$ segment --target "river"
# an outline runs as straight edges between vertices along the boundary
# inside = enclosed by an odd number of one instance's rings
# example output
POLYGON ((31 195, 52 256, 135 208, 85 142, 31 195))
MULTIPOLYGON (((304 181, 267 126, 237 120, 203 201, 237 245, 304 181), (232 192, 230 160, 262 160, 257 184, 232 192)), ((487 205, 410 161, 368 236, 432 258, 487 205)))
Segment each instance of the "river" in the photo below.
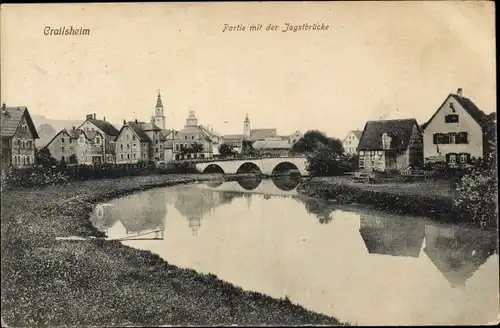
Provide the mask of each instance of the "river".
POLYGON ((342 207, 322 200, 300 196, 296 191, 298 180, 290 178, 271 179, 184 185, 151 190, 113 200, 97 206, 92 221, 97 228, 107 233, 109 239, 120 239, 125 245, 154 252, 172 264, 205 273, 210 273, 247 290, 257 291, 277 298, 287 296, 290 300, 311 310, 333 316, 342 321, 360 325, 382 325, 483 324, 495 321, 499 312, 499 280, 498 257, 495 233, 453 225, 437 223, 423 217, 398 216, 358 206, 342 207))

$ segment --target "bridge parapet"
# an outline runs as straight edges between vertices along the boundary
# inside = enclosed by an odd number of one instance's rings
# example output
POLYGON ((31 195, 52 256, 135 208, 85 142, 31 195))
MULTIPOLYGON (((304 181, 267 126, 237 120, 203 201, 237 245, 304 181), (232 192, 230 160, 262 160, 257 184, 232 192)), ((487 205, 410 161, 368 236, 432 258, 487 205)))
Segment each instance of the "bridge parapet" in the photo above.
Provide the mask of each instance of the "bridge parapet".
POLYGON ((218 158, 214 157, 210 158, 203 158, 189 159, 175 160, 169 161, 172 163, 207 163, 216 162, 239 161, 247 161, 267 159, 272 159, 279 158, 283 159, 290 158, 306 158, 306 155, 292 155, 290 156, 270 156, 248 157, 230 157, 218 158))

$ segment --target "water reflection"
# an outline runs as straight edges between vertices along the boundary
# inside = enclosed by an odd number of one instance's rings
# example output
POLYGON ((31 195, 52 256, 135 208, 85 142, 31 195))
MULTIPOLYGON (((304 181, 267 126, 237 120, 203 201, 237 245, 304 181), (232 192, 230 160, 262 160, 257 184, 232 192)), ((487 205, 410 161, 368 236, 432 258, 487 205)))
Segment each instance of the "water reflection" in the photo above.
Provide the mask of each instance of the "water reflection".
POLYGON ((425 226, 425 244, 424 251, 427 256, 453 287, 463 287, 467 281, 474 273, 495 251, 497 247, 497 243, 495 239, 485 236, 486 232, 480 230, 457 226, 433 225, 429 224, 425 226))
POLYGON ((253 190, 257 188, 261 183, 263 179, 259 177, 251 177, 247 178, 239 179, 237 182, 243 189, 248 190, 253 190))
POLYGON ((272 177, 272 181, 277 188, 284 191, 290 191, 295 189, 299 184, 302 178, 301 176, 293 175, 290 175, 286 176, 280 176, 278 177, 274 176, 272 177))
POLYGON ((96 207, 94 212, 90 219, 96 228, 108 234, 112 234, 119 238, 148 235, 150 236, 144 238, 163 238, 164 234, 166 215, 167 215, 166 200, 166 191, 162 189, 146 192, 122 198, 118 207, 116 204, 100 204, 96 207))
POLYGON ((360 227, 359 232, 363 239, 367 249, 370 254, 386 255, 408 257, 418 257, 424 240, 424 232, 425 226, 424 222, 420 220, 400 219, 391 215, 378 216, 372 215, 360 214, 360 227))
MULTIPOLYGON (((495 253, 497 237, 495 233, 451 225, 439 225, 425 218, 403 217, 359 207, 350 209, 314 198, 297 197, 290 191, 270 194, 262 193, 263 187, 277 184, 269 179, 261 182, 258 191, 242 191, 237 182, 227 182, 215 189, 202 185, 185 185, 162 189, 113 200, 110 207, 103 206, 103 213, 115 209, 96 221, 95 225, 108 226, 124 221, 124 230, 133 228, 124 216, 142 228, 147 220, 137 208, 145 210, 143 203, 151 204, 168 216, 165 240, 155 243, 137 240, 127 241, 127 245, 155 252, 172 264, 214 274, 225 280, 249 290, 253 290, 275 297, 288 296, 292 302, 300 304, 311 310, 334 316, 341 320, 362 325, 381 325, 480 324, 495 320, 498 312, 498 257, 495 253), (165 193, 154 200, 153 194, 160 192, 165 193)), ((113 238, 122 236, 118 230, 109 229, 108 235, 113 238)))

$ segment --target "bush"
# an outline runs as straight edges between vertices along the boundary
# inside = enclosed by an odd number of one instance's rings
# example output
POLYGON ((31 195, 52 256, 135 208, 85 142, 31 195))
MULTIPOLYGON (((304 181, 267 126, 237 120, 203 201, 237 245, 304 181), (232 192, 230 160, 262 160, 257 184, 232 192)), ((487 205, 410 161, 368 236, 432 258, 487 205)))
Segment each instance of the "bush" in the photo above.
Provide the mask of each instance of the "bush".
POLYGON ((465 217, 469 218, 473 221, 478 222, 483 228, 492 224, 496 223, 497 211, 497 183, 496 170, 493 168, 487 168, 479 166, 475 166, 458 181, 456 188, 458 194, 454 201, 454 205, 458 207, 465 217))
POLYGON ((344 169, 341 162, 338 157, 334 152, 327 148, 323 148, 315 151, 307 155, 307 170, 311 175, 318 176, 331 176, 340 175, 344 173, 344 169))

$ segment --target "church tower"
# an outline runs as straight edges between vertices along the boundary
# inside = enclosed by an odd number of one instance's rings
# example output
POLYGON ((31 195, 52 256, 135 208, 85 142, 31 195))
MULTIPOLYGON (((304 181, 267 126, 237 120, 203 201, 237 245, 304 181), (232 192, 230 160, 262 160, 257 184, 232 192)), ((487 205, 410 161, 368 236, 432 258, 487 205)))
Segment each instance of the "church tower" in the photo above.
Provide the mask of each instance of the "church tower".
POLYGON ((246 117, 244 121, 244 136, 246 137, 250 137, 250 121, 248 117, 248 113, 247 112, 246 117))
POLYGON ((185 127, 191 127, 198 126, 198 121, 195 115, 195 111, 194 110, 190 110, 189 112, 189 116, 186 120, 186 124, 185 127))
POLYGON ((159 127, 163 130, 167 129, 166 128, 166 123, 164 113, 164 109, 162 104, 161 95, 159 91, 158 92, 157 101, 155 109, 155 114, 153 117, 153 123, 159 127))

